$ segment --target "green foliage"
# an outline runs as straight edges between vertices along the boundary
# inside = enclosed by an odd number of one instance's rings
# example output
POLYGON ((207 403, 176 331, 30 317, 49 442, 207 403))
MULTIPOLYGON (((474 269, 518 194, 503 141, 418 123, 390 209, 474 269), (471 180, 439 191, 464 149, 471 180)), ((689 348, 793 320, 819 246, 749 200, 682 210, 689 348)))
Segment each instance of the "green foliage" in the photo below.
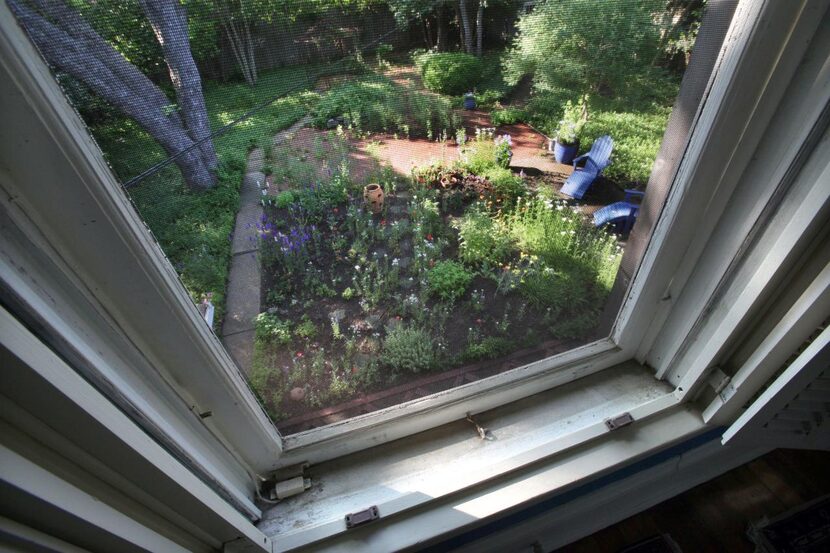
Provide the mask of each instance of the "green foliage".
POLYGON ((497 266, 506 261, 512 250, 512 240, 497 223, 489 215, 478 209, 468 209, 458 226, 459 234, 459 256, 464 262, 475 266, 488 264, 497 266))
POLYGON ((528 113, 525 109, 513 107, 506 107, 506 108, 494 110, 490 113, 492 124, 497 127, 503 125, 512 125, 527 121, 529 117, 528 113))
MULTIPOLYGON (((170 165, 127 190, 134 204, 167 255, 195 302, 210 293, 217 310, 216 321, 220 323, 223 315, 225 286, 230 258, 230 239, 239 202, 238 190, 244 173, 247 152, 259 143, 269 144, 273 134, 291 125, 302 116, 318 96, 311 93, 297 93, 277 100, 213 141, 220 162, 217 185, 209 191, 199 192, 190 190, 185 184, 176 165, 170 165)), ((167 158, 167 154, 147 133, 131 120, 118 114, 100 122, 90 121, 90 130, 116 174, 122 181, 126 181, 167 158)), ((241 84, 221 84, 205 81, 205 98, 212 128, 216 129, 240 116, 254 106, 274 96, 306 76, 305 68, 285 68, 261 75, 258 85, 252 88, 241 84)))
POLYGON ((507 354, 514 346, 512 342, 506 338, 490 336, 483 339, 479 342, 468 344, 461 357, 465 361, 473 361, 487 359, 494 359, 507 354))
POLYGON ((318 334, 318 330, 315 324, 310 319, 306 318, 295 328, 294 333, 296 336, 302 339, 310 339, 314 338, 318 334))
POLYGON ((427 332, 419 328, 411 328, 399 327, 387 333, 382 350, 382 359, 393 371, 417 373, 431 369, 436 363, 435 348, 432 339, 427 332))
POLYGON ((587 105, 586 98, 583 96, 576 105, 569 100, 564 105, 562 118, 559 122, 556 132, 556 137, 558 142, 565 145, 572 145, 580 140, 583 130, 587 121, 587 105))
POLYGON ((462 94, 473 89, 481 79, 483 66, 481 60, 469 54, 459 53, 438 53, 430 56, 422 63, 422 75, 424 84, 428 89, 445 94, 456 95, 462 94))
POLYGON ((349 125, 363 131, 399 133, 414 136, 435 136, 442 131, 454 132, 456 122, 448 101, 401 86, 382 76, 374 75, 334 87, 316 106, 314 123, 319 127, 324 127, 329 119, 343 116, 349 125))
POLYGON ((443 300, 452 302, 462 296, 466 291, 472 281, 473 275, 466 270, 462 265, 454 261, 448 260, 436 263, 434 267, 427 272, 427 285, 430 292, 443 300))
POLYGON ((274 314, 265 312, 259 314, 255 319, 255 328, 256 340, 268 344, 272 344, 282 346, 288 345, 291 341, 291 333, 290 322, 282 321, 274 314))
MULTIPOLYGON (((646 183, 661 143, 671 109, 671 105, 678 91, 678 81, 658 71, 650 71, 637 81, 630 83, 628 96, 621 98, 606 98, 600 95, 588 96, 591 107, 590 117, 582 130, 582 151, 587 151, 595 138, 604 135, 610 135, 614 141, 612 164, 602 174, 626 187, 630 183, 646 183)), ((556 134, 558 122, 563 117, 563 107, 570 98, 568 91, 561 90, 535 95, 527 105, 531 125, 552 136, 556 134)))
POLYGON ((560 272, 575 273, 595 283, 597 288, 604 293, 610 291, 621 257, 620 251, 613 237, 585 222, 581 215, 565 204, 548 201, 532 200, 520 203, 515 210, 504 217, 504 222, 522 252, 532 260, 537 259, 547 267, 554 268, 560 272))
POLYGON ((524 180, 510 170, 502 167, 494 166, 484 171, 482 175, 492 184, 495 196, 501 206, 508 206, 513 205, 518 198, 526 195, 526 186, 524 180))
POLYGON ((610 5, 603 0, 562 0, 541 3, 531 12, 522 16, 517 25, 518 32, 509 55, 505 57, 505 70, 511 82, 515 82, 524 75, 533 74, 535 87, 542 92, 564 86, 581 91, 608 89, 620 95, 630 79, 646 70, 660 53, 661 30, 653 15, 665 8, 662 0, 619 0, 610 5))
POLYGON ((341 295, 344 300, 348 301, 355 297, 356 295, 356 291, 351 287, 346 287, 348 288, 344 289, 341 295))
POLYGON ((276 208, 282 209, 286 209, 298 199, 295 193, 289 190, 287 190, 279 193, 274 200, 274 204, 276 208))
POLYGON ((468 140, 464 146, 460 148, 460 164, 463 169, 477 175, 482 175, 490 169, 496 167, 496 145, 490 136, 480 134, 473 140, 468 140))

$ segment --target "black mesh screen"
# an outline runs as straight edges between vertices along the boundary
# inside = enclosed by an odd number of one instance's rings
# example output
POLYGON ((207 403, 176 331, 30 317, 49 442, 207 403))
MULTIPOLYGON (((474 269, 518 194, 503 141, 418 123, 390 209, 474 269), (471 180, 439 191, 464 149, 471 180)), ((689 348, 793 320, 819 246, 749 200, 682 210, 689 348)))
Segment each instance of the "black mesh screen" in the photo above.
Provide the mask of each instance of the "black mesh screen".
MULTIPOLYGON (((649 176, 663 141, 662 159, 680 153, 701 94, 694 90, 676 101, 706 7, 704 0, 554 0, 531 2, 467 0, 280 0, 6 0, 41 54, 197 305, 231 353, 281 430, 290 434, 497 374, 593 340, 632 228, 647 235, 637 218, 653 221, 668 185, 665 167, 650 181, 661 190, 649 203, 649 176), (684 110, 670 140, 662 141, 673 105, 684 110)), ((720 39, 712 38, 701 56, 707 59, 690 81, 706 82, 720 39)), ((728 22, 732 2, 715 3, 728 22)))

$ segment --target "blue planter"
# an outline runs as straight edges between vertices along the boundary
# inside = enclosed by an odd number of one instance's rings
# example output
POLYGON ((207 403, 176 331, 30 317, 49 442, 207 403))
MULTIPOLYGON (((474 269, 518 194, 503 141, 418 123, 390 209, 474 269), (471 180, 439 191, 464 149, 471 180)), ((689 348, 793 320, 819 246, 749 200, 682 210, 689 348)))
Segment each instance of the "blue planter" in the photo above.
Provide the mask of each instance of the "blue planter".
POLYGON ((477 106, 475 98, 472 94, 465 94, 463 102, 464 109, 471 110, 476 108, 477 106))
POLYGON ((570 164, 577 155, 579 148, 579 141, 571 145, 564 145, 552 139, 551 143, 555 159, 559 163, 566 164, 570 164))

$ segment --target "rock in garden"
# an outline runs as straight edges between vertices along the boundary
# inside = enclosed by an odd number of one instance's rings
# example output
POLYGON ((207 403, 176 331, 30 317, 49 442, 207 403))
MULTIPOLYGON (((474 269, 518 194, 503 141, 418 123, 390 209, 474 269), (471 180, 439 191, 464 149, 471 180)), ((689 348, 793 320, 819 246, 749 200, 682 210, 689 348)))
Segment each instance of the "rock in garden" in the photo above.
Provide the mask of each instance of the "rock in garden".
POLYGON ((329 319, 338 323, 344 319, 346 315, 345 310, 343 309, 337 309, 329 314, 329 319))
POLYGON ((326 124, 327 129, 334 129, 338 126, 338 122, 333 118, 329 118, 326 124))
POLYGON ((296 387, 291 389, 289 394, 291 399, 295 401, 301 401, 305 398, 306 393, 304 389, 300 387, 296 387))
POLYGON ((385 329, 387 334, 401 327, 403 323, 400 319, 391 319, 385 324, 385 329))
POLYGON ((372 329, 376 329, 378 328, 381 321, 381 317, 379 315, 373 314, 368 316, 367 315, 366 321, 371 327, 372 329))

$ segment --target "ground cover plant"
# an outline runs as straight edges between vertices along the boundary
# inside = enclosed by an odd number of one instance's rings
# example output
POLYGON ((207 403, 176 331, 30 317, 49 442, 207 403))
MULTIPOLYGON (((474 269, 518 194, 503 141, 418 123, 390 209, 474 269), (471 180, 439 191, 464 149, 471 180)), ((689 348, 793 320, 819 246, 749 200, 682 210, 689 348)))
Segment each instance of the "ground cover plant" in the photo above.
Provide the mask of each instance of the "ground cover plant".
MULTIPOLYGON (((278 99, 214 140, 219 166, 217 185, 206 191, 195 191, 187 187, 178 168, 171 164, 127 190, 133 203, 179 274, 186 288, 196 302, 209 296, 217 309, 216 322, 221 321, 230 252, 230 239, 238 206, 238 193, 244 172, 247 154, 253 148, 269 144, 273 135, 300 119, 317 99, 314 93, 298 91, 278 99)), ((168 157, 158 143, 132 121, 114 113, 89 128, 120 181, 126 182, 168 157)), ((252 87, 239 83, 207 83, 205 90, 205 99, 212 129, 218 129, 240 117, 244 113, 286 91, 298 83, 307 83, 308 69, 294 67, 262 74, 256 86, 252 87)))
POLYGON ((458 125, 458 120, 447 100, 415 89, 397 84, 381 74, 371 74, 349 82, 340 84, 327 93, 315 107, 315 125, 321 128, 326 128, 330 121, 362 131, 395 133, 408 137, 424 137, 433 138, 442 132, 453 133, 458 125))
MULTIPOLYGON (((583 215, 565 203, 538 195, 531 180, 499 165, 499 145, 510 142, 485 129, 465 144, 459 162, 418 166, 409 179, 387 172, 372 176, 387 193, 382 213, 369 212, 362 196, 363 182, 353 182, 348 166, 343 164, 330 176, 264 201, 266 214, 257 226, 264 281, 251 383, 277 421, 452 368, 498 358, 518 349, 548 343, 574 343, 590 338, 615 275, 621 252, 613 236, 593 228, 583 215)), ((327 142, 346 142, 346 133, 331 131, 324 134, 327 142)))

